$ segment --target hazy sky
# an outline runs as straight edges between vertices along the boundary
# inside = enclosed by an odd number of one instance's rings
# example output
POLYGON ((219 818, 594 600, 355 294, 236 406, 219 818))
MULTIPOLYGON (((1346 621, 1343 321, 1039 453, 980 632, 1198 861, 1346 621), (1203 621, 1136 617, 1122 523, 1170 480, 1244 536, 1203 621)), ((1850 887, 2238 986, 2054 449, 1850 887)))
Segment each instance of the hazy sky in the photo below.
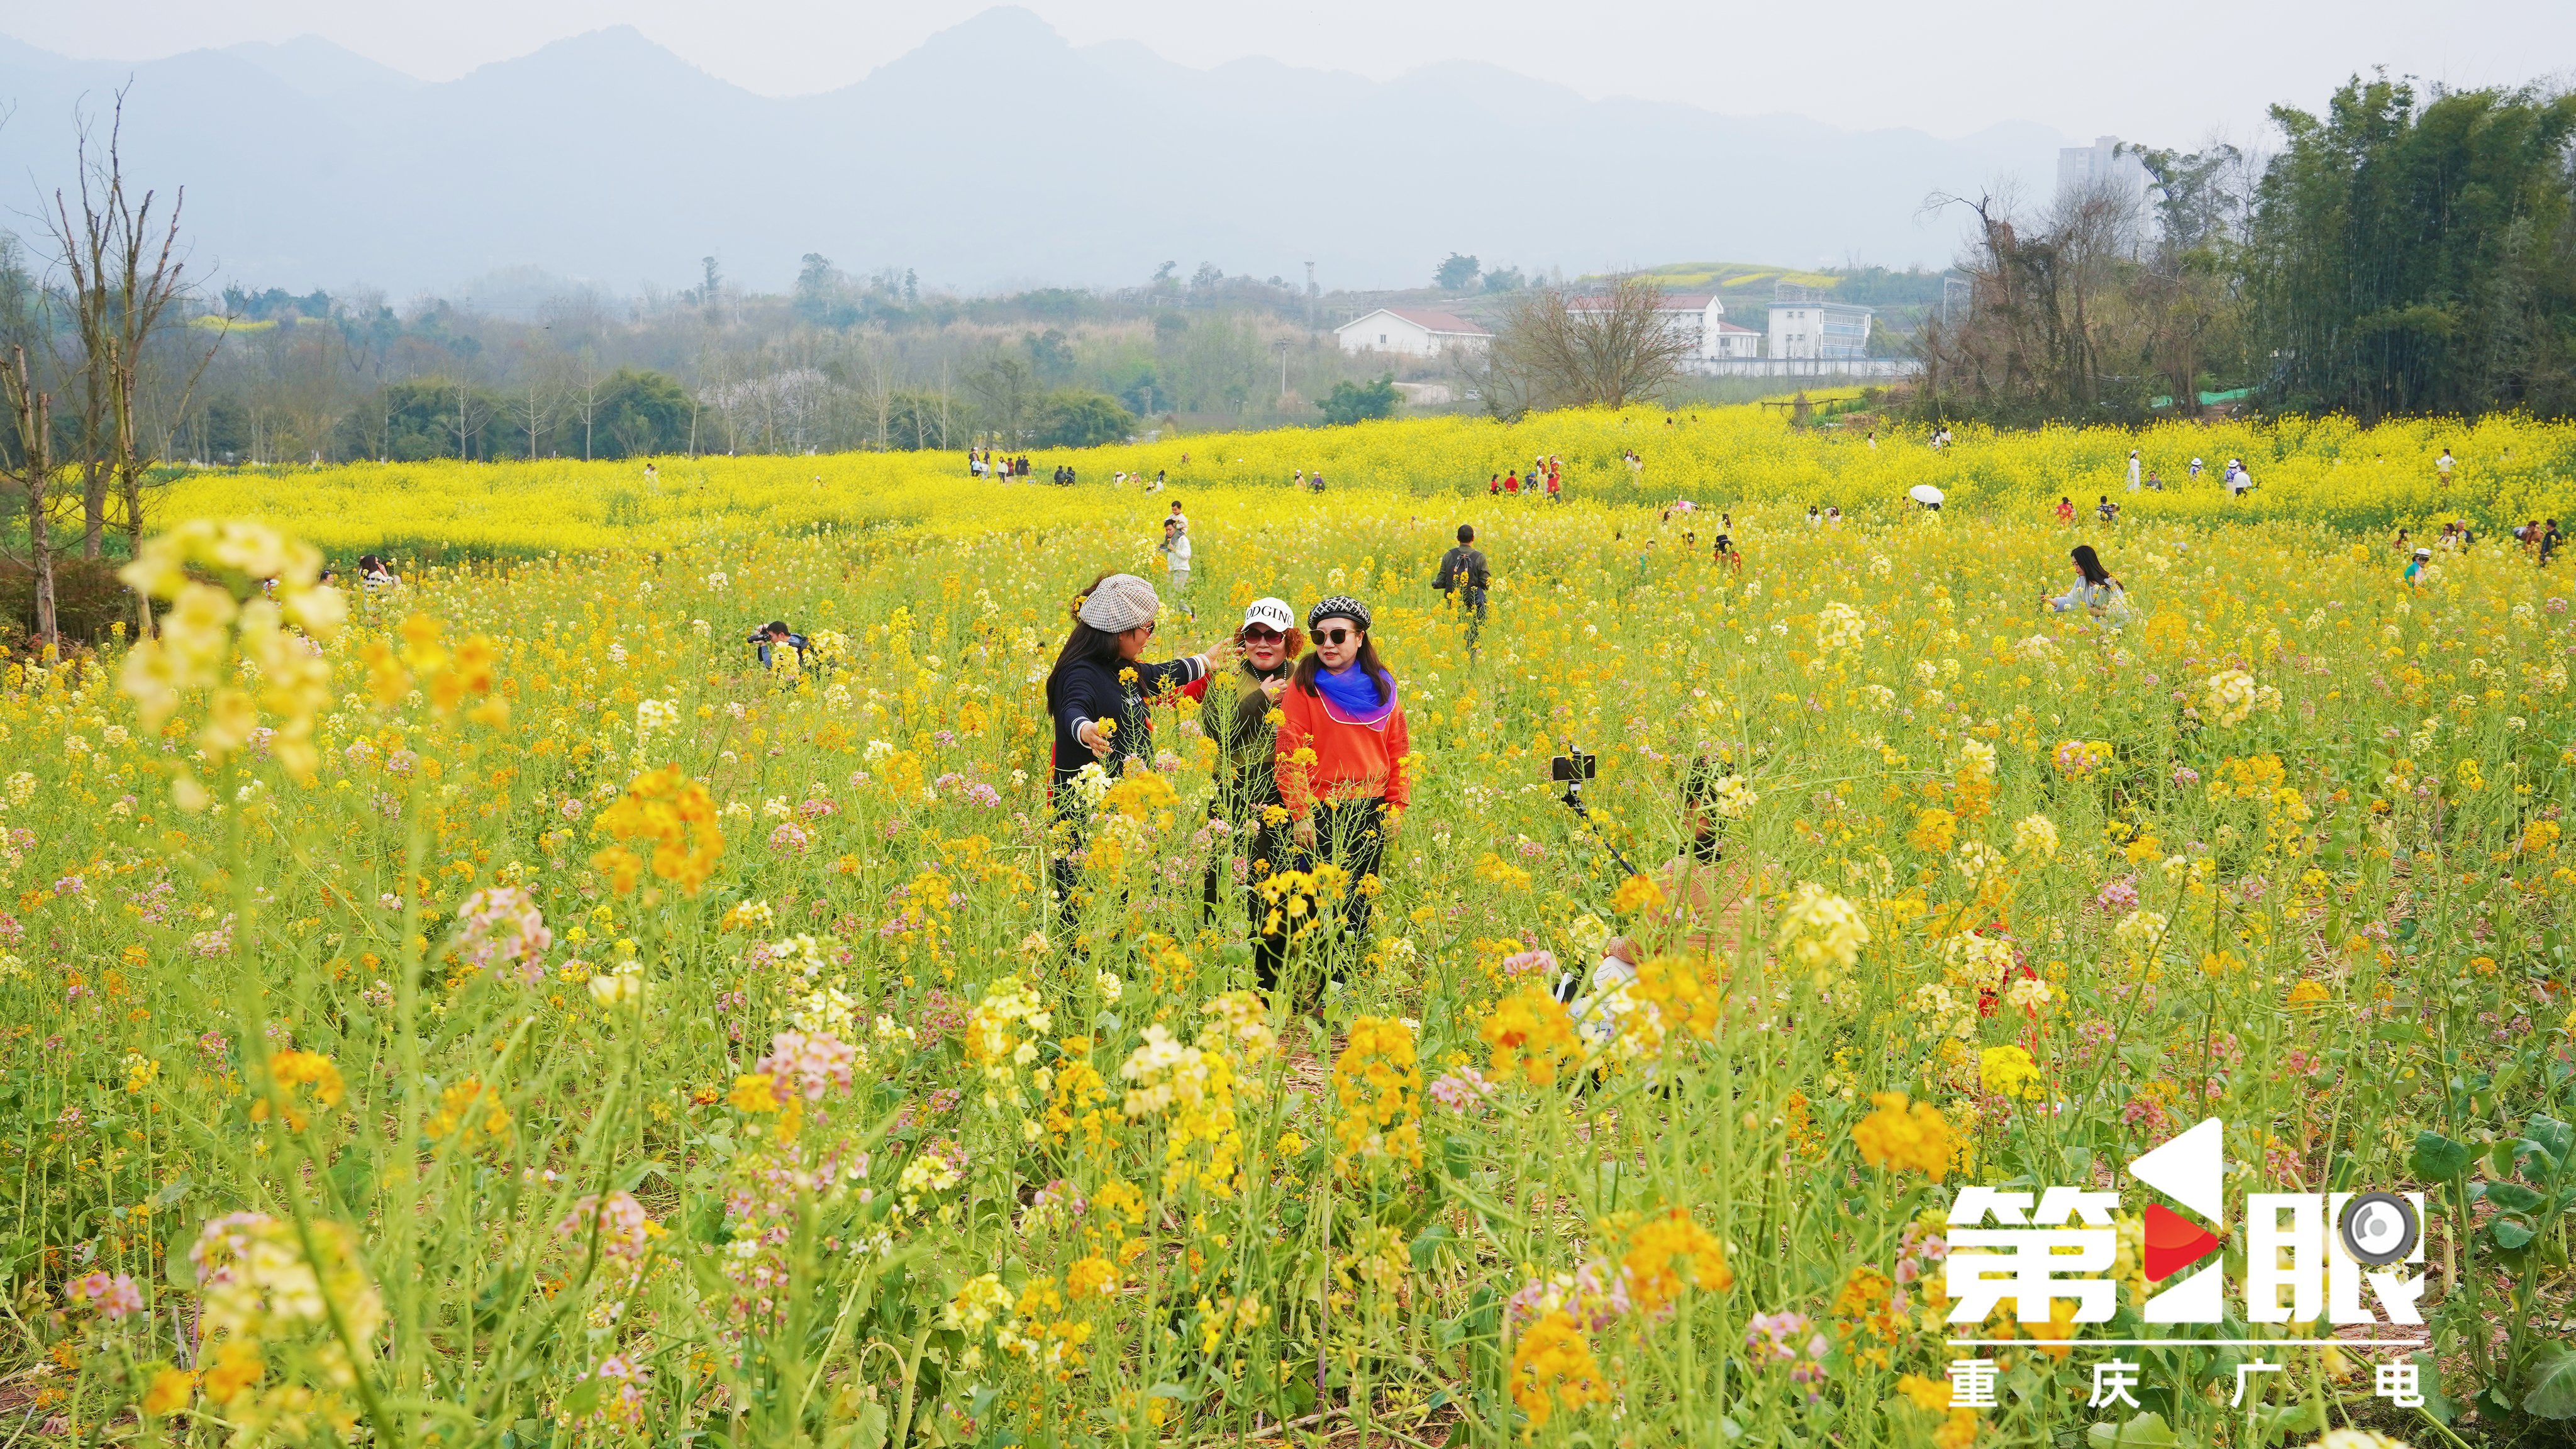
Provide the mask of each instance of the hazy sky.
MULTIPOLYGON (((1557 82, 1590 96, 1627 95, 1683 102, 1730 114, 1791 112, 1854 128, 1906 125, 1953 137, 2005 119, 2038 122, 2080 139, 2104 132, 2158 144, 2187 143, 2218 127, 2240 140, 2259 139, 2266 105, 2284 99, 2313 108, 2345 76, 2377 66, 2456 86, 2521 83, 2576 66, 2576 4, 2566 0, 2318 0, 2118 9, 2026 0, 1943 7, 1914 0, 1850 0, 1831 8, 1633 0, 1586 10, 1522 0, 1312 0, 1288 10, 1187 0, 1030 0, 1029 6, 1075 43, 1132 38, 1170 59, 1201 67, 1248 55, 1390 79, 1428 62, 1475 59, 1557 82)), ((727 0, 447 0, 435 5, 339 0, 115 0, 115 4, 20 4, 0 12, 0 33, 85 58, 147 59, 198 47, 315 34, 419 77, 442 80, 586 30, 626 22, 702 68, 758 93, 786 96, 844 85, 988 6, 984 0, 727 0)))

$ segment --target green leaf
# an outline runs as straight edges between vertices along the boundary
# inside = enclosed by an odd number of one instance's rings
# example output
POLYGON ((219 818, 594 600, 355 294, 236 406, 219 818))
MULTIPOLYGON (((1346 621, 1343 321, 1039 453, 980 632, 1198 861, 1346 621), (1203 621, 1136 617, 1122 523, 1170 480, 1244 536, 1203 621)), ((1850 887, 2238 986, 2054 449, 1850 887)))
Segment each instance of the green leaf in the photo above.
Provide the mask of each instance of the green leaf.
POLYGON ((1415 1272, 1431 1272, 1441 1245, 1454 1240, 1446 1223, 1436 1223, 1414 1239, 1410 1246, 1410 1259, 1415 1272))
POLYGON ((2423 1411, 2438 1423, 2447 1426, 2460 1415, 2461 1406, 2440 1391, 2438 1362, 2431 1353, 2419 1352, 2411 1357, 2419 1370, 2419 1390, 2425 1400, 2423 1411))
POLYGON ((2543 1115, 2535 1114, 2525 1126, 2524 1137, 2545 1150, 2554 1164, 2565 1162, 2572 1151, 2576 1151, 2576 1128, 2565 1122, 2543 1115))
POLYGON ((889 1429, 887 1408, 881 1403, 872 1400, 863 1403, 854 1421, 846 1427, 849 1436, 845 1443, 845 1449, 882 1449, 889 1429))
POLYGON ((2409 1023, 2391 1021, 2382 1024, 2373 1031, 2374 1040, 2399 1043, 2417 1043, 2425 1040, 2424 1033, 2417 1027, 2409 1023))
POLYGON ((2089 1427, 2086 1438, 2092 1449, 2129 1449, 2133 1446, 2177 1446, 2182 1442, 2159 1413, 2145 1412, 2122 1424, 2098 1422, 2089 1427))
POLYGON ((2411 1165, 2417 1176, 2428 1181, 2450 1181, 2465 1171, 2473 1157, 2471 1148, 2430 1129, 2419 1131, 2411 1156, 2411 1165))
POLYGON ((601 1380, 595 1376, 583 1379, 563 1398, 561 1412, 567 1416, 578 1417, 585 1416, 596 1410, 601 1394, 601 1380))
POLYGON ((2563 1344, 2545 1344, 2521 1377, 2522 1411, 2538 1418, 2555 1419, 2576 1419, 2576 1355, 2563 1344))
POLYGON ((328 1178, 342 1200, 353 1210, 363 1211, 373 1200, 377 1179, 372 1160, 364 1153, 353 1148, 342 1153, 328 1169, 328 1178))
POLYGON ((2301 1403, 2271 1410, 2264 1418, 2258 1436, 2266 1442, 2279 1442, 2294 1434, 2318 1433, 2324 1426, 2319 1420, 2319 1406, 2313 1403, 2301 1403))
POLYGON ((1448 1176, 1461 1181, 1470 1180, 1476 1160, 1476 1143, 1468 1137, 1455 1133, 1444 1136, 1442 1147, 1442 1165, 1448 1176))
POLYGON ((2535 1236, 2533 1229, 2516 1219, 2508 1217, 2499 1217, 2491 1223, 2490 1232, 2497 1245, 2505 1251, 2515 1251, 2529 1244, 2535 1236))
POLYGON ((2505 1211, 2531 1213, 2544 1206, 2547 1200, 2542 1194, 2520 1184, 2508 1181, 2491 1181, 2483 1184, 2483 1199, 2505 1211))
POLYGON ((185 1198, 192 1186, 191 1178, 185 1172, 155 1194, 152 1200, 156 1209, 166 1209, 173 1206, 185 1198))

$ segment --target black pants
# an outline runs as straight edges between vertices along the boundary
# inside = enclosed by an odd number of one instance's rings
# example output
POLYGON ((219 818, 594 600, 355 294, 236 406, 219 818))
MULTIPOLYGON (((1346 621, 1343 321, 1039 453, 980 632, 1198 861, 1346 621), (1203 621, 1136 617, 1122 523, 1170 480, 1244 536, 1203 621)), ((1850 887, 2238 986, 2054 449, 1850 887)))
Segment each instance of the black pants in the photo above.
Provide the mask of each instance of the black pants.
POLYGON ((1046 839, 1050 883, 1058 898, 1057 923, 1068 944, 1080 915, 1075 893, 1082 888, 1082 867, 1074 857, 1083 849, 1083 813, 1070 791, 1051 803, 1049 828, 1046 839))
MULTIPOLYGON (((1259 844, 1280 849, 1289 856, 1284 865, 1274 856, 1274 869, 1311 871, 1319 864, 1335 864, 1349 875, 1341 897, 1311 929, 1313 948, 1327 963, 1327 975, 1340 976, 1333 964, 1353 960, 1365 953, 1376 887, 1385 849, 1384 802, 1378 798, 1319 805, 1314 812, 1315 845, 1312 851, 1293 847, 1286 828, 1262 831, 1259 844)), ((1257 930, 1256 971, 1265 992, 1277 985, 1292 933, 1285 919, 1277 932, 1266 929, 1275 906, 1254 891, 1253 914, 1257 930)))
POLYGON ((1446 597, 1452 606, 1463 610, 1466 615, 1466 641, 1471 651, 1477 647, 1487 616, 1487 590, 1478 588, 1462 587, 1448 593, 1446 597))

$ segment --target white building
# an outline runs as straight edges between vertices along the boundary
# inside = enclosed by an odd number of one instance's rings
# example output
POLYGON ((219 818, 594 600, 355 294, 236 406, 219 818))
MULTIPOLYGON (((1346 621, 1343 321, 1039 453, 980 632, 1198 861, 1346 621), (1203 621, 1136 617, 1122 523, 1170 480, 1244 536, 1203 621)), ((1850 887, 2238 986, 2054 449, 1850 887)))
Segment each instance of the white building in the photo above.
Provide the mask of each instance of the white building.
POLYGON ((1700 356, 1706 360, 1751 359, 1760 357, 1764 334, 1760 331, 1721 320, 1713 332, 1704 337, 1700 356))
MULTIPOLYGON (((1659 311, 1671 329, 1688 340, 1691 350, 1688 361, 1759 356, 1760 332, 1725 321, 1722 298, 1712 294, 1667 294, 1659 311)), ((1609 298, 1595 293, 1568 299, 1571 311, 1604 310, 1609 304, 1609 298)))
POLYGON ((2105 187, 2121 198, 2134 203, 2145 201, 2151 178, 2134 150, 2124 152, 2118 136, 2101 136, 2092 146, 2060 148, 2056 189, 2061 198, 2105 187))
POLYGON ((1779 283, 1768 312, 1769 356, 1775 359, 1855 359, 1865 357, 1874 314, 1870 307, 1834 302, 1825 290, 1779 283))
POLYGON ((1474 322, 1445 312, 1407 308, 1380 308, 1334 329, 1344 353, 1384 352, 1417 357, 1433 357, 1449 351, 1480 351, 1491 341, 1491 332, 1474 322))

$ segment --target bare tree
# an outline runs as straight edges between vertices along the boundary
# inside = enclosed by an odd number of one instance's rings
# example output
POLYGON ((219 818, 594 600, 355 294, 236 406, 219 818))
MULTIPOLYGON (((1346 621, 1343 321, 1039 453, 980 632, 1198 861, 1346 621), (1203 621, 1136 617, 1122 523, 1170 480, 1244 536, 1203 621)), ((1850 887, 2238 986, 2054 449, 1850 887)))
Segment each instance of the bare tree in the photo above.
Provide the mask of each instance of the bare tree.
POLYGON ((517 370, 518 380, 509 395, 510 419, 525 436, 527 460, 535 461, 540 440, 555 416, 564 394, 561 357, 549 350, 532 345, 525 348, 517 370))
POLYGON ((596 351, 586 343, 581 349, 575 371, 564 391, 565 404, 579 421, 583 432, 583 457, 586 462, 592 460, 596 418, 608 378, 600 372, 596 351))
POLYGON ((471 443, 489 422, 491 415, 489 406, 476 392, 468 379, 461 373, 453 381, 457 403, 452 421, 457 437, 460 460, 471 459, 471 443))
POLYGON ((30 542, 26 562, 33 576, 36 638, 59 646, 59 631, 56 611, 51 527, 57 469, 51 455, 50 398, 40 390, 23 347, 12 347, 8 358, 0 361, 0 400, 7 403, 16 435, 18 462, 6 475, 24 494, 30 542))
POLYGON ((1956 269, 1965 278, 1966 307, 1945 306, 1918 334, 1915 346, 1925 365, 1917 405, 1930 417, 1967 412, 2017 424, 2068 417, 2145 416, 2160 385, 2188 412, 2205 358, 2232 348, 2238 307, 2229 285, 2224 229, 2203 215, 2164 215, 2159 245, 2144 245, 2141 199, 2114 186, 2068 192, 2034 221, 2019 219, 2009 195, 1986 194, 1972 199, 1935 194, 1926 207, 1966 206, 1976 217, 1977 228, 1956 269))
POLYGON ((1522 293, 1512 302, 1484 356, 1469 364, 1470 380, 1476 384, 1489 411, 1506 420, 1536 409, 1586 406, 1616 408, 1647 399, 1671 381, 1697 341, 1665 312, 1663 289, 1644 275, 1631 275, 1619 279, 1605 292, 1575 294, 1555 285, 1522 293))
POLYGON ((865 356, 867 384, 862 397, 873 417, 876 448, 881 452, 887 450, 893 403, 894 381, 882 328, 872 328, 867 336, 865 356))
POLYGON ((2034 410, 2052 415, 2080 413, 2102 399, 2105 303, 2125 277, 2135 251, 2136 204, 2102 187, 2069 195, 2029 233, 2012 218, 2010 197, 1989 194, 1973 199, 1936 194, 1925 203, 1930 211, 1963 204, 1978 217, 1977 235, 1957 267, 1970 281, 1966 315, 1928 324, 1917 341, 1926 362, 1924 402, 1938 408, 1946 398, 1990 411, 2034 410))
MULTIPOLYGON (((154 219, 155 192, 132 199, 122 174, 120 145, 123 92, 118 93, 103 158, 94 157, 85 125, 78 140, 78 208, 58 189, 51 223, 68 275, 68 296, 80 358, 83 435, 83 557, 99 558, 111 489, 120 508, 130 554, 138 551, 145 521, 145 480, 167 446, 168 431, 147 429, 141 414, 149 355, 188 291, 177 243, 185 189, 175 194, 165 219, 154 219)), ((213 355, 211 346, 190 371, 171 414, 184 414, 188 395, 213 355)), ((137 628, 148 636, 152 623, 149 603, 137 594, 137 628)))

